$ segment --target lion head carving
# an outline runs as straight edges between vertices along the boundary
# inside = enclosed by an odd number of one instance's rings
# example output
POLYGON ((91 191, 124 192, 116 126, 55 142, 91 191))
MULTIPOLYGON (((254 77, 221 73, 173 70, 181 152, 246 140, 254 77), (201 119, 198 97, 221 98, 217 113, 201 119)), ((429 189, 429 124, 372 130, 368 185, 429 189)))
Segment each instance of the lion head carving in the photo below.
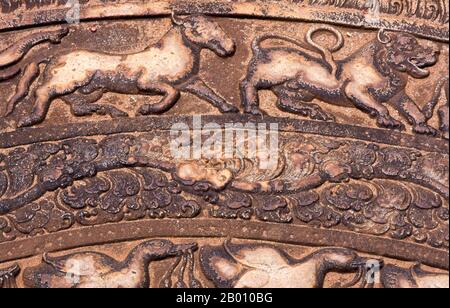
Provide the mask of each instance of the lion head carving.
POLYGON ((427 68, 432 66, 437 63, 440 51, 436 45, 432 47, 423 45, 413 36, 409 34, 403 33, 386 32, 381 30, 378 35, 378 40, 384 47, 383 58, 386 63, 397 71, 406 73, 413 77, 419 79, 428 77, 430 73, 427 68))

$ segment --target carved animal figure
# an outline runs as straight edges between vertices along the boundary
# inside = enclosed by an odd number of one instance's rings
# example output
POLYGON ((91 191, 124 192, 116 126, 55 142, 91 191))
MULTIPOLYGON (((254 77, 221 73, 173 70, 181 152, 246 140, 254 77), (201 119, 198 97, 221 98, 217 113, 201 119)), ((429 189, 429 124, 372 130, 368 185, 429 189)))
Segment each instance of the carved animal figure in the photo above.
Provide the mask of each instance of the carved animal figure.
POLYGON ((438 109, 438 114, 440 122, 440 129, 442 133, 442 138, 449 140, 449 132, 450 128, 449 123, 449 76, 446 77, 439 80, 436 86, 434 95, 430 102, 425 106, 424 111, 426 116, 430 119, 433 117, 436 106, 438 105, 442 96, 442 91, 445 90, 445 95, 446 103, 438 109))
POLYGON ((367 44, 350 56, 340 61, 334 61, 332 54, 343 46, 343 35, 335 29, 327 26, 318 26, 307 33, 307 44, 279 36, 263 36, 254 40, 252 48, 254 54, 249 66, 247 76, 241 83, 241 95, 245 112, 258 115, 262 114, 259 105, 258 91, 264 89, 272 90, 278 97, 277 105, 282 110, 299 114, 320 120, 328 120, 332 119, 316 105, 309 103, 315 99, 331 104, 358 108, 376 118, 378 126, 389 128, 403 128, 403 124, 392 117, 384 103, 391 102, 408 120, 416 133, 436 135, 436 130, 427 125, 427 119, 422 111, 405 91, 409 76, 416 78, 425 78, 429 76, 427 68, 437 63, 440 51, 437 46, 423 46, 416 38, 409 34, 380 31, 377 39, 367 44), (331 31, 338 39, 336 46, 328 50, 313 41, 312 34, 321 30, 331 31), (268 39, 283 40, 298 46, 298 48, 284 47, 263 48, 260 43, 268 39), (321 58, 315 55, 311 48, 320 52, 321 58))
MULTIPOLYGON (((20 40, 12 46, 0 52, 0 82, 6 81, 11 79, 17 75, 22 74, 16 90, 17 94, 11 98, 5 107, 0 109, 4 109, 2 116, 6 116, 12 113, 14 108, 15 102, 19 100, 20 96, 28 95, 28 90, 32 82, 37 76, 39 72, 39 63, 32 62, 23 66, 19 64, 15 65, 24 58, 27 53, 35 46, 49 41, 52 44, 59 44, 61 41, 69 32, 68 28, 63 28, 58 30, 36 33, 30 35, 20 40)), ((5 100, 5 97, 0 98, 5 100)))
POLYGON ((33 34, 26 37, 22 39, 17 42, 12 46, 0 52, 0 82, 7 80, 13 77, 18 74, 22 71, 20 66, 9 67, 20 61, 33 47, 37 45, 45 42, 49 42, 53 44, 59 44, 62 38, 66 36, 69 32, 68 28, 64 28, 54 31, 42 32, 33 34))
POLYGON ((367 260, 360 257, 352 250, 340 248, 331 248, 321 249, 299 260, 292 258, 282 250, 269 245, 253 245, 249 244, 235 245, 226 240, 223 246, 217 247, 207 246, 200 249, 201 266, 206 277, 212 281, 216 287, 225 288, 323 288, 326 274, 330 272, 340 272, 347 273, 360 272, 346 287, 354 286, 362 277, 367 260))
POLYGON ((24 281, 27 287, 44 288, 146 288, 150 287, 149 273, 148 269, 150 262, 184 254, 197 249, 197 244, 194 243, 190 244, 176 245, 169 241, 165 240, 151 240, 138 245, 128 256, 124 261, 120 262, 102 253, 90 252, 77 253, 59 257, 51 257, 45 254, 43 258, 45 263, 37 267, 24 270, 24 281))
POLYGON ((434 273, 422 270, 420 264, 418 264, 408 269, 401 268, 393 265, 386 265, 381 273, 381 282, 385 288, 444 288, 449 289, 449 277, 448 273, 434 273))
MULTIPOLYGON (((152 105, 146 104, 140 107, 139 113, 143 115, 163 113, 173 107, 178 100, 182 91, 189 92, 207 101, 216 107, 222 112, 238 112, 237 108, 228 103, 211 89, 198 76, 200 65, 200 53, 202 49, 209 49, 222 57, 231 56, 235 50, 235 43, 223 30, 217 23, 204 16, 196 15, 181 18, 174 15, 172 16, 173 26, 157 44, 149 46, 141 52, 130 54, 108 54, 99 52, 83 50, 77 50, 48 59, 48 64, 36 90, 34 107, 31 113, 18 123, 19 127, 30 126, 44 120, 51 103, 55 98, 60 97, 71 105, 73 113, 78 116, 88 115, 93 113, 108 114, 112 116, 121 116, 125 114, 111 106, 94 104, 107 91, 128 94, 162 95, 163 99, 158 103, 152 105)), ((11 107, 28 95, 28 87, 21 87, 9 103, 11 107)), ((20 82, 27 85, 31 84, 38 74, 34 70, 32 74, 25 74, 20 82)))
MULTIPOLYGON (((207 184, 214 190, 219 191, 228 188, 242 192, 257 193, 294 193, 319 187, 327 182, 339 182, 349 178, 351 167, 337 161, 329 161, 317 167, 317 172, 311 174, 295 180, 287 181, 276 179, 269 181, 249 181, 240 179, 236 179, 236 172, 226 166, 227 162, 223 161, 197 160, 199 161, 189 161, 178 165, 177 170, 172 176, 185 186, 194 186, 198 184, 202 185, 207 184)), ((241 168, 245 163, 238 160, 234 160, 235 168, 241 168)))
POLYGON ((20 272, 20 268, 18 265, 14 265, 6 269, 0 269, 0 289, 3 288, 17 288, 17 286, 15 278, 19 273, 20 272))

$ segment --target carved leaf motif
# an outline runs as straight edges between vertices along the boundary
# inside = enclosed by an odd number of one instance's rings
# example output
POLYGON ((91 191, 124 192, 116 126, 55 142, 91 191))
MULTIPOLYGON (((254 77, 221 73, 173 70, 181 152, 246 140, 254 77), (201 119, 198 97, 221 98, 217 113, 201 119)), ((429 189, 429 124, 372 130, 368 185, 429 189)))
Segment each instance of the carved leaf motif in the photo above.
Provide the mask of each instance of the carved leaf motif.
POLYGON ((54 203, 45 201, 32 204, 21 209, 14 213, 12 221, 16 227, 21 233, 30 234, 42 233, 44 230, 48 232, 55 232, 66 229, 72 226, 75 221, 73 214, 61 210, 56 207, 54 203))
POLYGON ((285 223, 291 222, 293 218, 291 211, 285 198, 276 196, 268 196, 266 197, 262 196, 254 198, 255 205, 256 209, 256 214, 259 219, 263 221, 267 221, 285 223))
POLYGON ((337 185, 332 188, 325 191, 325 199, 334 207, 340 210, 347 210, 352 209, 356 211, 360 211, 367 206, 373 201, 374 195, 372 190, 368 186, 359 184, 347 184, 345 185, 337 185))
POLYGON ((108 172, 108 177, 111 182, 111 189, 102 196, 100 203, 100 208, 110 213, 115 214, 121 211, 125 205, 130 205, 131 209, 136 201, 135 199, 140 190, 140 184, 136 176, 130 173, 118 171, 108 172))
POLYGON ((387 175, 392 176, 400 176, 407 170, 412 166, 412 160, 410 154, 403 150, 387 148, 380 151, 380 156, 381 160, 380 164, 382 172, 387 175))
POLYGON ((407 210, 411 204, 411 200, 412 198, 411 194, 405 186, 401 184, 392 182, 387 183, 377 182, 377 188, 378 192, 376 202, 380 207, 388 209, 393 209, 401 211, 407 210))
POLYGON ((231 192, 225 191, 221 196, 217 203, 217 205, 210 209, 210 214, 212 217, 221 218, 234 219, 239 218, 247 220, 253 216, 254 212, 253 206, 253 202, 252 198, 248 195, 243 193, 231 192))
POLYGON ((97 177, 93 178, 90 178, 83 181, 74 185, 66 190, 62 191, 61 196, 61 200, 72 208, 77 209, 82 209, 88 206, 91 207, 96 207, 100 205, 100 198, 101 194, 107 192, 111 187, 110 183, 105 179, 101 177, 97 177))
POLYGON ((16 239, 17 235, 16 233, 17 233, 12 227, 9 221, 6 217, 0 217, 0 243, 3 242, 11 241, 16 239))

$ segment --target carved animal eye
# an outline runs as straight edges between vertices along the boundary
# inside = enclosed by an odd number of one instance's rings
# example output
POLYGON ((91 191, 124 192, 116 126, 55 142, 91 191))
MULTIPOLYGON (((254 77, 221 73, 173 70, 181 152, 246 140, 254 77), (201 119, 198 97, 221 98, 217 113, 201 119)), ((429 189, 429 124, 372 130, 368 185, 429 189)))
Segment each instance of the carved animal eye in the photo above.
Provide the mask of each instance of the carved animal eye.
POLYGON ((159 247, 163 247, 164 245, 164 243, 162 242, 154 242, 152 245, 159 248, 159 247))
POLYGON ((227 179, 228 178, 224 175, 223 175, 219 177, 219 180, 223 182, 225 182, 227 179))

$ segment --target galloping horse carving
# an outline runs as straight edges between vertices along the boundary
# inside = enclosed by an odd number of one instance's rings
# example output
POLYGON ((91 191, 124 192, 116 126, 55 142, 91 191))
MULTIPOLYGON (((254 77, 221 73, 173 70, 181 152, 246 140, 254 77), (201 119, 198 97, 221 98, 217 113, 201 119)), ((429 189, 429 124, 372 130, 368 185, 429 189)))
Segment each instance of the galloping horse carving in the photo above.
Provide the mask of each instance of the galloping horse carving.
MULTIPOLYGON (((47 65, 35 92, 34 108, 31 113, 20 120, 17 126, 22 127, 34 125, 44 120, 52 101, 59 97, 71 105, 73 113, 78 116, 89 115, 97 112, 114 116, 124 116, 122 112, 111 106, 94 104, 108 91, 118 93, 129 94, 162 95, 163 99, 157 104, 146 104, 140 107, 139 113, 143 115, 163 113, 173 107, 180 97, 182 91, 189 92, 207 101, 224 113, 239 111, 236 107, 228 103, 211 89, 198 76, 200 65, 200 53, 202 49, 209 49, 222 57, 231 56, 235 50, 235 43, 217 23, 202 15, 193 15, 182 18, 172 14, 173 26, 158 43, 150 46, 141 52, 130 54, 112 54, 83 50, 77 50, 41 61, 47 65)), ((14 106, 28 95, 30 86, 39 75, 39 64, 35 63, 22 75, 17 92, 9 102, 7 110, 13 110, 14 106)))

